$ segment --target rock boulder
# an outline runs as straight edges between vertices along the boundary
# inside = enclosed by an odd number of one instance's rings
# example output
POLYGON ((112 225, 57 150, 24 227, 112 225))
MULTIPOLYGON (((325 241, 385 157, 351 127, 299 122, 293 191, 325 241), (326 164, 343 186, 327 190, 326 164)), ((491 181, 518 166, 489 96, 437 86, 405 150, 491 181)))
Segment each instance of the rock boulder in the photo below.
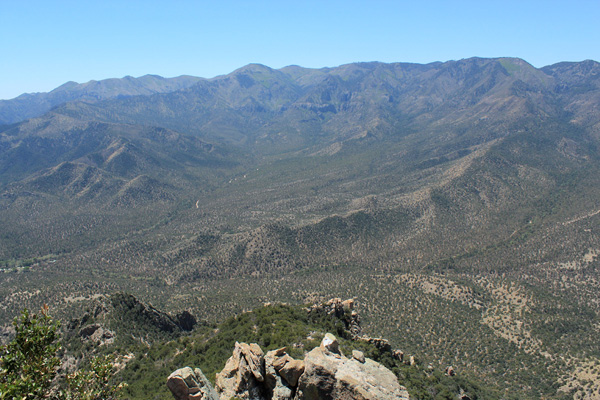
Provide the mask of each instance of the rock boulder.
POLYGON ((244 400, 259 400, 264 398, 264 389, 265 373, 264 354, 261 348, 256 344, 237 343, 236 341, 232 357, 229 358, 223 370, 216 375, 216 389, 221 398, 229 399, 235 397, 244 400))
POLYGON ((201 371, 201 370, 197 368, 193 370, 189 366, 175 371, 167 378, 167 386, 171 391, 176 400, 219 400, 219 398, 208 380, 201 371))
POLYGON ((266 374, 265 378, 267 398, 271 397, 271 400, 292 400, 295 394, 295 387, 289 384, 287 380, 283 378, 279 373, 286 363, 294 359, 285 352, 286 348, 282 348, 277 350, 269 351, 265 356, 265 368, 266 374))
POLYGON ((356 359, 350 359, 327 350, 327 344, 323 343, 320 347, 314 349, 307 354, 304 360, 305 370, 299 380, 297 390, 296 399, 301 400, 344 399, 353 400, 396 400, 409 398, 408 391, 398 383, 395 375, 389 370, 380 364, 370 359, 366 359, 362 362, 356 359))
POLYGON ((214 400, 229 400, 233 398, 244 400, 406 400, 410 397, 405 388, 400 385, 392 372, 380 364, 365 357, 361 351, 353 351, 351 359, 346 358, 340 350, 337 338, 328 332, 319 346, 308 353, 303 360, 296 360, 286 353, 286 347, 270 351, 265 355, 257 344, 236 343, 233 353, 222 371, 216 375, 216 394, 199 369, 184 368, 176 371, 169 377, 168 385, 177 400, 207 399, 214 400))

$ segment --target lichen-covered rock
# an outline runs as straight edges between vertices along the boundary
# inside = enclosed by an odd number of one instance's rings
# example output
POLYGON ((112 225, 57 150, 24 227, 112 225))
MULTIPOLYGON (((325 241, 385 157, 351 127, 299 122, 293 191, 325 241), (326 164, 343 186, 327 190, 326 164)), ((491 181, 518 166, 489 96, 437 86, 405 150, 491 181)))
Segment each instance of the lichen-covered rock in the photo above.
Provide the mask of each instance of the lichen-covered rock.
POLYGON ((265 375, 264 354, 261 348, 256 344, 249 344, 236 342, 232 357, 229 358, 223 370, 216 375, 216 389, 221 398, 229 399, 233 397, 237 397, 244 400, 258 400, 264 398, 265 385, 263 384, 265 380, 265 375))
POLYGON ((324 343, 307 354, 304 360, 305 370, 299 380, 295 400, 345 399, 350 400, 390 400, 409 399, 408 393, 405 388, 400 385, 392 372, 380 364, 367 358, 364 363, 354 359, 349 359, 328 349, 331 345, 331 338, 326 338, 328 343, 324 343))
POLYGON ((189 366, 175 371, 167 378, 167 386, 171 391, 176 400, 220 400, 216 392, 215 392, 207 378, 204 375, 201 370, 197 368, 193 370, 189 366))

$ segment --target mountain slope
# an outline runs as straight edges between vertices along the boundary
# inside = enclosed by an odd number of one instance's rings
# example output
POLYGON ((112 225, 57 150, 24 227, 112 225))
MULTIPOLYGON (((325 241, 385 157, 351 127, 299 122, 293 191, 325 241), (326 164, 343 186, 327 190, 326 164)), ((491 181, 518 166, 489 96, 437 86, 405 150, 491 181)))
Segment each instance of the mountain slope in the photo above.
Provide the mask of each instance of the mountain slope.
POLYGON ((134 176, 142 172, 147 173, 157 169, 166 174, 169 170, 177 170, 187 165, 195 167, 219 167, 220 160, 226 152, 212 145, 193 137, 162 128, 98 122, 77 119, 54 113, 50 113, 42 117, 32 119, 3 131, 0 137, 1 150, 0 157, 0 171, 3 183, 19 180, 33 173, 54 165, 58 162, 77 162, 104 169, 122 176, 134 176))
POLYGON ((3 132, 0 137, 3 150, 0 154, 0 206, 6 239, 3 250, 11 252, 12 242, 22 246, 46 244, 46 248, 81 246, 93 237, 97 240, 105 240, 112 235, 117 237, 129 231, 160 220, 173 209, 191 201, 234 172, 244 162, 237 158, 238 153, 204 142, 197 138, 161 128, 77 120, 52 113, 42 117, 31 119, 3 132), (81 229, 70 225, 74 220, 92 229, 82 236, 81 229), (30 211, 38 208, 42 210, 41 215, 30 211))
POLYGON ((369 311, 365 329, 386 334, 397 346, 422 355, 424 359, 476 372, 485 383, 527 392, 529 398, 560 398, 572 392, 590 400, 600 386, 600 369, 591 366, 600 361, 598 288, 600 243, 598 233, 600 182, 598 62, 561 63, 538 70, 521 59, 472 59, 424 65, 365 63, 315 70, 293 66, 275 70, 255 64, 174 92, 88 102, 69 102, 44 115, 0 131, 0 166, 2 173, 0 260, 6 272, 0 275, 1 318, 24 303, 63 303, 66 292, 87 295, 125 289, 173 310, 184 300, 201 316, 213 320, 271 300, 300 302, 324 296, 356 297, 369 311))
POLYGON ((81 84, 73 82, 68 82, 47 93, 37 93, 25 94, 10 100, 0 100, 0 125, 13 124, 29 118, 40 116, 57 106, 66 102, 79 100, 80 101, 93 102, 105 99, 138 95, 149 95, 155 93, 161 93, 173 91, 191 86, 200 81, 200 77, 182 76, 175 78, 164 78, 153 75, 148 75, 137 78, 128 76, 121 79, 109 79, 98 81, 91 81, 81 84))
POLYGON ((453 62, 425 65, 366 63, 349 65, 327 70, 303 70, 298 67, 288 74, 289 69, 273 70, 263 66, 251 65, 224 76, 205 81, 189 89, 164 95, 111 100, 97 104, 71 104, 58 111, 67 115, 83 115, 87 118, 159 125, 201 136, 206 139, 242 143, 268 151, 267 146, 279 149, 298 149, 366 136, 393 137, 411 132, 444 128, 470 130, 475 123, 484 124, 486 131, 494 130, 500 136, 510 125, 530 116, 541 117, 558 113, 551 90, 554 78, 518 59, 470 59, 453 62))

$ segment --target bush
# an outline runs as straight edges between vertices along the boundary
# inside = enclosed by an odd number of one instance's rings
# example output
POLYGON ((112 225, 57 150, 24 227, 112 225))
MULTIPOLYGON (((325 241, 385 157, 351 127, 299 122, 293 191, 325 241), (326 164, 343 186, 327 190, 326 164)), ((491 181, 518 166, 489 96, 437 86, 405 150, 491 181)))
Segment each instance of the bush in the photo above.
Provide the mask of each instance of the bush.
POLYGON ((7 345, 0 348, 0 399, 40 399, 50 397, 52 390, 52 384, 57 372, 60 361, 56 354, 60 349, 58 329, 60 324, 52 320, 47 313, 48 309, 46 305, 39 314, 31 314, 26 310, 13 322, 16 332, 14 340, 7 345))
POLYGON ((64 377, 57 377, 58 369, 61 363, 58 353, 61 349, 59 330, 60 324, 48 315, 48 307, 44 306, 39 314, 30 314, 28 310, 24 310, 13 322, 16 333, 15 337, 8 345, 0 347, 0 400, 16 399, 23 400, 44 399, 67 400, 110 400, 115 398, 122 385, 116 386, 110 384, 110 380, 114 374, 115 368, 109 357, 91 358, 89 370, 79 370, 64 377))

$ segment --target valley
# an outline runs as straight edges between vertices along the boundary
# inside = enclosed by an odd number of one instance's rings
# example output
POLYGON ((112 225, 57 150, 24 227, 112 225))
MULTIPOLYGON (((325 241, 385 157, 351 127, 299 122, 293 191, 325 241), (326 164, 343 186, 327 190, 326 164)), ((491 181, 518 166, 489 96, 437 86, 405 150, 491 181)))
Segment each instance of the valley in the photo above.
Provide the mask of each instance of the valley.
MULTIPOLYGON (((39 93, 30 105, 22 97, 0 103, 0 185, 0 320, 2 333, 10 331, 10 321, 25 306, 35 309, 47 303, 57 317, 66 320, 100 297, 123 291, 168 312, 190 311, 199 321, 214 324, 267 303, 311 304, 335 297, 356 299, 366 334, 388 338, 395 347, 442 371, 448 365, 503 394, 501 398, 600 398, 599 373, 600 213, 600 66, 597 62, 561 63, 537 69, 523 60, 476 58, 432 64, 353 63, 335 68, 311 69, 292 66, 276 70, 254 63, 222 77, 166 82, 157 78, 109 83, 115 94, 100 97, 74 91, 50 109, 38 105, 56 101, 39 93)), ((96 90, 109 82, 99 81, 91 85, 96 90)))

